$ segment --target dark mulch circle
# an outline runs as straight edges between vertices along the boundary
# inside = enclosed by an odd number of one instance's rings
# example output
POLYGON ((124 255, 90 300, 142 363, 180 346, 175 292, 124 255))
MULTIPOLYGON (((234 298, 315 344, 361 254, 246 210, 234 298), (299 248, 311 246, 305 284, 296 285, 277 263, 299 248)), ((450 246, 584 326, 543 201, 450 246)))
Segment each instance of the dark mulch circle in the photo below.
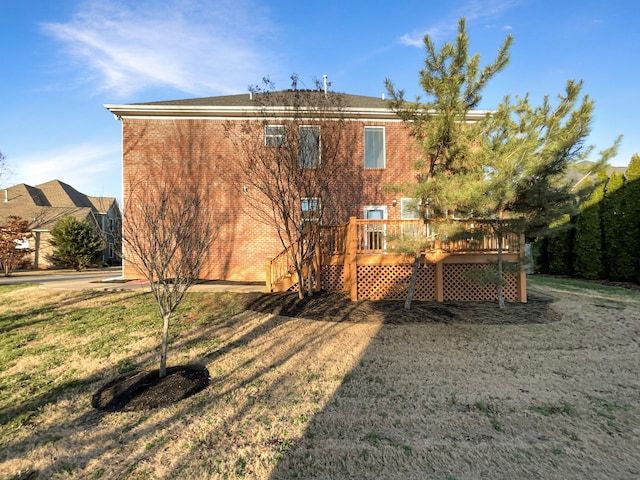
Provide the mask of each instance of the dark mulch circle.
POLYGON ((110 412, 147 410, 170 405, 189 397, 209 386, 209 371, 203 366, 197 365, 167 367, 167 375, 160 380, 158 370, 138 372, 116 379, 107 384, 94 394, 92 401, 92 406, 99 410, 110 412))

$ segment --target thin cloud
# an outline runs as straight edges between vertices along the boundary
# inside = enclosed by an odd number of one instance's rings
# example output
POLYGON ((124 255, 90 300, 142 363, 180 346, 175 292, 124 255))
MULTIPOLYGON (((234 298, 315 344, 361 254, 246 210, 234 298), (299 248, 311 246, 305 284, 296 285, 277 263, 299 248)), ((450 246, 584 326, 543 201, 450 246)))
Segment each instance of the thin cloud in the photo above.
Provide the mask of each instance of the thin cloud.
POLYGON ((109 145, 105 146, 85 144, 76 145, 51 153, 41 153, 25 158, 15 159, 18 166, 17 177, 31 185, 43 183, 54 179, 83 178, 92 179, 103 173, 111 171, 120 167, 120 150, 119 145, 109 145))
POLYGON ((44 31, 62 43, 65 52, 90 72, 90 79, 102 89, 123 98, 148 87, 167 86, 192 94, 232 93, 238 90, 237 86, 245 84, 247 78, 257 78, 264 74, 268 61, 272 70, 274 58, 266 58, 261 45, 274 35, 265 12, 247 0, 226 0, 211 2, 200 0, 157 0, 152 2, 100 1, 84 2, 70 21, 63 23, 47 23, 42 25, 44 31))
MULTIPOLYGON (((498 18, 504 13, 519 3, 519 0, 470 0, 467 4, 460 9, 453 15, 423 30, 405 34, 399 38, 399 42, 404 45, 416 47, 422 47, 424 44, 423 40, 426 34, 436 41, 451 37, 456 33, 458 20, 461 17, 465 17, 467 24, 498 18)), ((508 25, 505 29, 511 29, 508 25)))

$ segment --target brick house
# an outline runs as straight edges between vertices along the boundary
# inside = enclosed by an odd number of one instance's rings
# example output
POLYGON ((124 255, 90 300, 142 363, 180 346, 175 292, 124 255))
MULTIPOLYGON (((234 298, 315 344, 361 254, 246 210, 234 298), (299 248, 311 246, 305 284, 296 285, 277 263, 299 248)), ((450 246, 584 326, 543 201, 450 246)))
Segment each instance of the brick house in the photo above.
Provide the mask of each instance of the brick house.
MULTIPOLYGON (((174 132, 187 132, 198 137, 198 150, 214 167, 209 180, 217 192, 218 217, 221 223, 220 234, 209 256, 205 278, 235 281, 269 281, 264 259, 273 259, 284 250, 274 232, 257 222, 247 211, 245 189, 232 180, 235 167, 246 159, 228 135, 229 125, 242 122, 264 122, 265 115, 271 119, 264 129, 252 130, 265 136, 260 140, 267 147, 279 133, 279 119, 287 115, 280 105, 271 105, 267 108, 256 102, 255 94, 248 94, 122 105, 104 105, 122 122, 124 207, 126 220, 127 191, 136 181, 135 169, 145 158, 164 155, 175 148, 185 137, 174 132)), ((383 189, 387 185, 396 185, 415 180, 419 172, 413 167, 419 151, 406 126, 389 107, 383 98, 331 93, 339 96, 343 107, 340 114, 350 142, 343 147, 348 150, 349 162, 332 183, 329 195, 322 201, 331 225, 345 225, 352 219, 368 219, 372 222, 419 222, 414 200, 383 189)), ((480 118, 485 112, 470 113, 469 120, 480 118)), ((135 275, 125 264, 125 276, 135 275)), ((327 277, 344 277, 341 270, 327 277)), ((436 289, 430 289, 426 296, 436 296, 436 289)), ((337 288, 345 288, 340 279, 337 288)), ((308 126, 314 127, 311 119, 308 126)), ((512 297, 516 296, 515 286, 512 297)))
POLYGON ((3 198, 0 204, 0 223, 4 223, 8 217, 12 215, 28 221, 33 234, 28 246, 34 251, 26 260, 35 269, 45 269, 54 267, 52 256, 53 248, 50 244, 50 231, 58 220, 69 215, 80 221, 88 221, 105 240, 105 247, 102 260, 104 265, 120 263, 119 243, 116 239, 121 215, 116 198, 89 196, 78 191, 69 185, 58 180, 52 180, 45 183, 33 186, 22 183, 4 189, 3 198))

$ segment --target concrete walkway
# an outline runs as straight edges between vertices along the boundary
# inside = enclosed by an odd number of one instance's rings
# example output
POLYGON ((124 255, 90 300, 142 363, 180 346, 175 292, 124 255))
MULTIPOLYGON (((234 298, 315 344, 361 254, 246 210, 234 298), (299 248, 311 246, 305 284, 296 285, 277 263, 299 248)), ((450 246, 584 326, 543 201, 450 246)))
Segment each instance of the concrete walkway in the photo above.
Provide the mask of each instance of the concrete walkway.
MULTIPOLYGON (((111 267, 103 269, 94 269, 81 272, 70 270, 17 271, 10 276, 0 279, 0 284, 14 284, 35 283, 39 284, 40 288, 68 290, 83 290, 87 289, 120 291, 131 290, 150 291, 149 283, 145 280, 122 281, 122 271, 120 267, 111 267)), ((264 283, 253 282, 249 283, 222 281, 208 281, 204 283, 197 284, 191 287, 190 291, 207 292, 219 292, 223 291, 240 292, 265 292, 266 288, 264 283)))

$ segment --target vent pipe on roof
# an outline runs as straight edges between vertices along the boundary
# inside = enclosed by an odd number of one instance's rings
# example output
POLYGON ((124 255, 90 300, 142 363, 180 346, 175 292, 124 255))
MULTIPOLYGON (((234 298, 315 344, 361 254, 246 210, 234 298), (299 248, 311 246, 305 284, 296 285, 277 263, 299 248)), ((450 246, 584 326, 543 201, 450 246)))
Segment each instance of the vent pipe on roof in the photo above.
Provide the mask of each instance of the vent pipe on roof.
POLYGON ((386 94, 382 93, 381 98, 383 100, 385 100, 385 95, 386 94))
POLYGON ((249 92, 251 102, 253 99, 253 92, 251 90, 249 92))
POLYGON ((324 93, 326 99, 328 95, 328 84, 327 79, 328 77, 325 73, 323 76, 323 79, 324 93))
POLYGON ((5 199, 4 202, 7 203, 9 202, 8 193, 8 189, 5 189, 4 191, 5 195, 5 199))

